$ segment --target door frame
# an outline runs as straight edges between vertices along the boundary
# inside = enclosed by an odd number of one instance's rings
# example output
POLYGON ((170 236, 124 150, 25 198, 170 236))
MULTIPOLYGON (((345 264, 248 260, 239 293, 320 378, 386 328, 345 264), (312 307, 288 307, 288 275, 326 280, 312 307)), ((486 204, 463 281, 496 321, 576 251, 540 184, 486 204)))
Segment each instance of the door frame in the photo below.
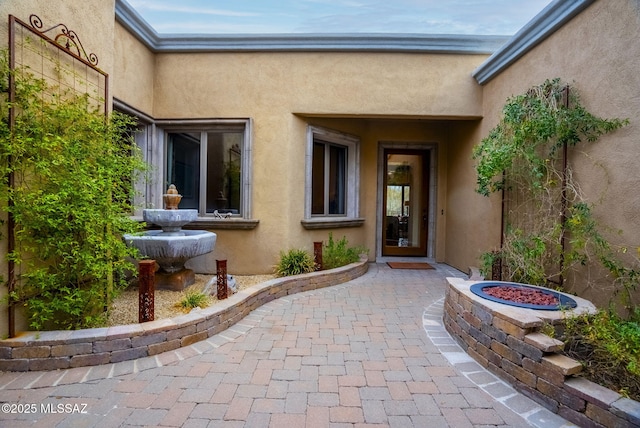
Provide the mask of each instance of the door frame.
POLYGON ((376 217, 376 258, 381 258, 384 244, 382 231, 385 226, 384 206, 384 188, 385 150, 424 151, 428 151, 429 155, 429 163, 427 225, 427 239, 426 258, 435 258, 436 214, 437 192, 437 143, 415 143, 403 142, 383 141, 378 144, 377 188, 376 217))

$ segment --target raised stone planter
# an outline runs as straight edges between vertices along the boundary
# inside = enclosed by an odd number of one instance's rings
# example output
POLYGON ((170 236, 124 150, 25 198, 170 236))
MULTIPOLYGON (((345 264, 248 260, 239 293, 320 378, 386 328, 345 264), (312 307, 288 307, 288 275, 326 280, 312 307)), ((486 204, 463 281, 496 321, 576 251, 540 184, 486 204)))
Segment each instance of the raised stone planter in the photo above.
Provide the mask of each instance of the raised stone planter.
POLYGON ((204 340, 229 328, 260 306, 280 297, 340 284, 363 275, 369 269, 366 260, 338 268, 301 275, 274 279, 243 290, 213 306, 181 316, 144 323, 101 328, 67 331, 24 332, 15 338, 0 340, 0 371, 28 371, 51 370, 113 363, 156 355, 204 340))
POLYGON ((568 420, 585 427, 640 427, 640 403, 623 397, 615 392, 575 375, 581 371, 580 363, 559 353, 563 348, 563 343, 539 332, 545 324, 557 325, 569 314, 592 312, 596 310, 590 302, 572 295, 578 306, 571 311, 545 311, 513 307, 490 301, 473 294, 469 288, 479 282, 447 277, 448 286, 445 297, 443 320, 446 329, 477 362, 509 383, 520 392, 568 420))

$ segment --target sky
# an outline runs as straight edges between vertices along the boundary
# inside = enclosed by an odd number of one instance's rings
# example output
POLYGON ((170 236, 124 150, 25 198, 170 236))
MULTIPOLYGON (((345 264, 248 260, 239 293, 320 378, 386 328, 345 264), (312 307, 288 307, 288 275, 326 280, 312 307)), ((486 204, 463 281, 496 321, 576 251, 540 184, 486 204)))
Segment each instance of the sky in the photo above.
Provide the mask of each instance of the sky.
POLYGON ((328 33, 405 33, 434 34, 497 35, 513 35, 553 0, 126 0, 159 34, 187 33, 224 34, 328 33))

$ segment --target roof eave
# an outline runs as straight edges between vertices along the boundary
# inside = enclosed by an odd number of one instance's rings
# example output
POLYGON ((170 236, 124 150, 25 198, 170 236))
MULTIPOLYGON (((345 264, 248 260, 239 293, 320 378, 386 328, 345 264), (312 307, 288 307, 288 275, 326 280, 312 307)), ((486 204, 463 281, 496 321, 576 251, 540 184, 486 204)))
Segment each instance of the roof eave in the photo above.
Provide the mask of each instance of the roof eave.
POLYGON ((355 52, 369 51, 374 52, 402 52, 472 54, 491 54, 495 52, 509 40, 509 36, 492 36, 433 34, 394 34, 372 33, 340 34, 310 34, 306 33, 274 34, 158 34, 142 17, 139 13, 124 0, 116 0, 115 9, 116 20, 154 52, 320 52, 324 51, 355 52))
POLYGON ((484 85, 564 25, 597 0, 556 0, 551 3, 527 24, 506 43, 482 63, 472 74, 479 84, 484 85))

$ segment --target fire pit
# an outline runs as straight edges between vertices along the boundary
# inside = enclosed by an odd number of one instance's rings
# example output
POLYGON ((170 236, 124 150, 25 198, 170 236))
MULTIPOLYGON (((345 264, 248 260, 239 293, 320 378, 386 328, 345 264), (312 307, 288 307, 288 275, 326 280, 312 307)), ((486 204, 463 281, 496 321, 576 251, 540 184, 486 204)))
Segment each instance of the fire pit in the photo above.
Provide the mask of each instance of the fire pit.
MULTIPOLYGON (((563 355, 563 342, 547 335, 548 327, 561 329, 566 320, 576 315, 597 313, 597 309, 592 303, 578 296, 572 296, 542 287, 516 283, 496 281, 480 281, 449 277, 444 303, 443 320, 446 329, 468 355, 519 391, 561 415, 571 414, 588 424, 590 413, 604 415, 607 410, 600 408, 596 412, 591 401, 584 407, 585 398, 604 393, 600 387, 585 386, 584 379, 575 376, 582 368, 581 364, 563 355), (511 297, 507 293, 521 297, 532 294, 536 302, 540 298, 558 299, 559 305, 535 305, 510 301, 487 294, 492 288, 502 297, 511 297), (568 413, 563 413, 569 404, 577 403, 568 413)), ((611 411, 619 411, 615 404, 603 404, 611 411)), ((600 402, 605 400, 593 399, 600 402)))
POLYGON ((490 281, 476 283, 469 288, 471 292, 480 297, 488 300, 507 305, 524 308, 542 310, 550 310, 555 311, 563 309, 571 309, 576 308, 577 304, 575 300, 566 295, 547 288, 509 282, 490 281))

